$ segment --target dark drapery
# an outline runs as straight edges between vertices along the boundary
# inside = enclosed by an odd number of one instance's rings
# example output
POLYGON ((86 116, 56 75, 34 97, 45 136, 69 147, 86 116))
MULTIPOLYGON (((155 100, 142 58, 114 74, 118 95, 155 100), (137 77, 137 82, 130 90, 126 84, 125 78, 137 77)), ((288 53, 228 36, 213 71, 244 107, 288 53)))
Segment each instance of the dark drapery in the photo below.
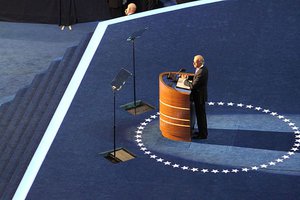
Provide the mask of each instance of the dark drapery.
POLYGON ((176 0, 177 5, 178 4, 190 2, 194 1, 196 0, 176 0))
POLYGON ((40 23, 59 24, 67 22, 70 22, 70 24, 77 23, 93 21, 105 20, 110 18, 109 8, 106 0, 8 0, 0 0, 0 20, 5 21, 21 22, 40 23), (72 5, 66 6, 71 3, 72 5))

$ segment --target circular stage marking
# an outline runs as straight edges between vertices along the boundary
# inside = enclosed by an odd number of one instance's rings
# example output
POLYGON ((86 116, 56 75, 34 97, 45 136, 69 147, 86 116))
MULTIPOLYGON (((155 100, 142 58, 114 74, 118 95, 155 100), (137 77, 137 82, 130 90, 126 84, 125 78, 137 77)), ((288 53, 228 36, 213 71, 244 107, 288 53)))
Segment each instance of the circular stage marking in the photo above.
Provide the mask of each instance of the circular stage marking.
POLYGON ((154 115, 152 115, 143 122, 137 127, 135 138, 137 145, 144 154, 149 156, 149 157, 157 162, 169 167, 176 169, 180 169, 182 170, 201 173, 205 174, 206 173, 211 173, 215 174, 222 173, 226 174, 230 173, 247 172, 252 171, 256 171, 260 169, 265 169, 271 166, 274 166, 285 161, 295 154, 299 150, 300 144, 300 134, 299 127, 289 119, 282 115, 280 115, 276 112, 273 112, 268 109, 265 109, 261 107, 256 107, 252 105, 249 105, 241 103, 236 104, 232 102, 227 103, 225 102, 209 102, 207 106, 222 106, 235 107, 247 109, 251 109, 269 115, 278 119, 287 124, 292 130, 295 136, 295 141, 293 145, 288 152, 287 152, 282 156, 274 160, 266 162, 267 163, 240 168, 226 169, 219 169, 213 168, 215 169, 202 168, 191 166, 183 165, 177 162, 170 161, 159 156, 150 151, 143 143, 143 131, 148 124, 159 117, 159 112, 154 115))

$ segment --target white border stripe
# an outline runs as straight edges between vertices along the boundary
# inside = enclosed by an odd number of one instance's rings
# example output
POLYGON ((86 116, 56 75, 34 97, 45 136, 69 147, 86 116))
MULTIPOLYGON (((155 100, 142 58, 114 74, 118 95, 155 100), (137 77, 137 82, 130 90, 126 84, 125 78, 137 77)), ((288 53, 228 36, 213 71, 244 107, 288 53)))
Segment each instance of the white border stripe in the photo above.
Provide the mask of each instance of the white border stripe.
POLYGON ((33 157, 13 198, 13 200, 18 200, 25 199, 41 166, 54 139, 68 110, 78 89, 88 67, 93 57, 104 34, 107 27, 106 23, 100 23, 97 27, 87 47, 69 84, 57 108, 37 149, 33 157))
POLYGON ((13 200, 21 200, 25 199, 31 187, 46 156, 57 133, 70 106, 77 91, 95 53, 99 45, 108 26, 109 25, 117 23, 153 15, 158 14, 169 12, 200 5, 223 1, 224 0, 199 0, 199 1, 172 6, 140 13, 124 17, 117 18, 99 23, 87 47, 71 80, 58 106, 36 151, 14 195, 13 200))

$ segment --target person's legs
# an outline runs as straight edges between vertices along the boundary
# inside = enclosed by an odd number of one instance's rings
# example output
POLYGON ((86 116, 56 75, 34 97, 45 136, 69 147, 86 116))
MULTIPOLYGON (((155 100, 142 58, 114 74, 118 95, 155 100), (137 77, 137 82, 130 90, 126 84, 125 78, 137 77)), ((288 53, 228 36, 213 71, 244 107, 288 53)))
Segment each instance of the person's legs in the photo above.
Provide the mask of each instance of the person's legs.
POLYGON ((206 117, 205 104, 202 104, 195 102, 195 108, 196 112, 197 122, 199 133, 199 137, 204 138, 206 138, 208 134, 207 129, 207 121, 206 117))
POLYGON ((196 119, 195 106, 194 102, 191 102, 190 111, 190 120, 191 120, 190 124, 192 132, 193 134, 195 129, 195 124, 196 120, 194 119, 196 119))
POLYGON ((207 137, 208 134, 207 129, 207 122, 206 115, 205 104, 200 104, 200 109, 201 111, 197 117, 198 121, 198 124, 199 134, 205 137, 207 137))

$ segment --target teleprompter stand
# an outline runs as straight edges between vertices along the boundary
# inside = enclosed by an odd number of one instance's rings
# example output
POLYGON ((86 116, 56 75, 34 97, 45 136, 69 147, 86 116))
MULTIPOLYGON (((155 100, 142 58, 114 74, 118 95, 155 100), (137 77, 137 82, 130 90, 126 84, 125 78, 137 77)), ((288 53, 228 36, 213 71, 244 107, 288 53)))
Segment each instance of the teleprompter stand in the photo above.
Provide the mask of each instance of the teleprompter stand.
POLYGON ((135 62, 136 64, 135 53, 135 39, 140 38, 142 35, 148 28, 147 27, 132 33, 132 35, 126 40, 132 43, 132 49, 133 75, 133 93, 134 93, 133 97, 134 101, 121 106, 124 109, 130 113, 134 115, 141 114, 150 110, 151 110, 156 108, 140 100, 137 101, 136 98, 136 69, 135 62))
POLYGON ((111 83, 113 94, 113 150, 111 151, 100 153, 105 155, 104 156, 104 157, 113 163, 126 162, 124 161, 130 160, 136 157, 136 156, 131 153, 127 150, 123 148, 116 148, 116 92, 120 90, 125 83, 129 76, 131 76, 131 73, 126 70, 122 68, 117 75, 113 80, 111 83))

